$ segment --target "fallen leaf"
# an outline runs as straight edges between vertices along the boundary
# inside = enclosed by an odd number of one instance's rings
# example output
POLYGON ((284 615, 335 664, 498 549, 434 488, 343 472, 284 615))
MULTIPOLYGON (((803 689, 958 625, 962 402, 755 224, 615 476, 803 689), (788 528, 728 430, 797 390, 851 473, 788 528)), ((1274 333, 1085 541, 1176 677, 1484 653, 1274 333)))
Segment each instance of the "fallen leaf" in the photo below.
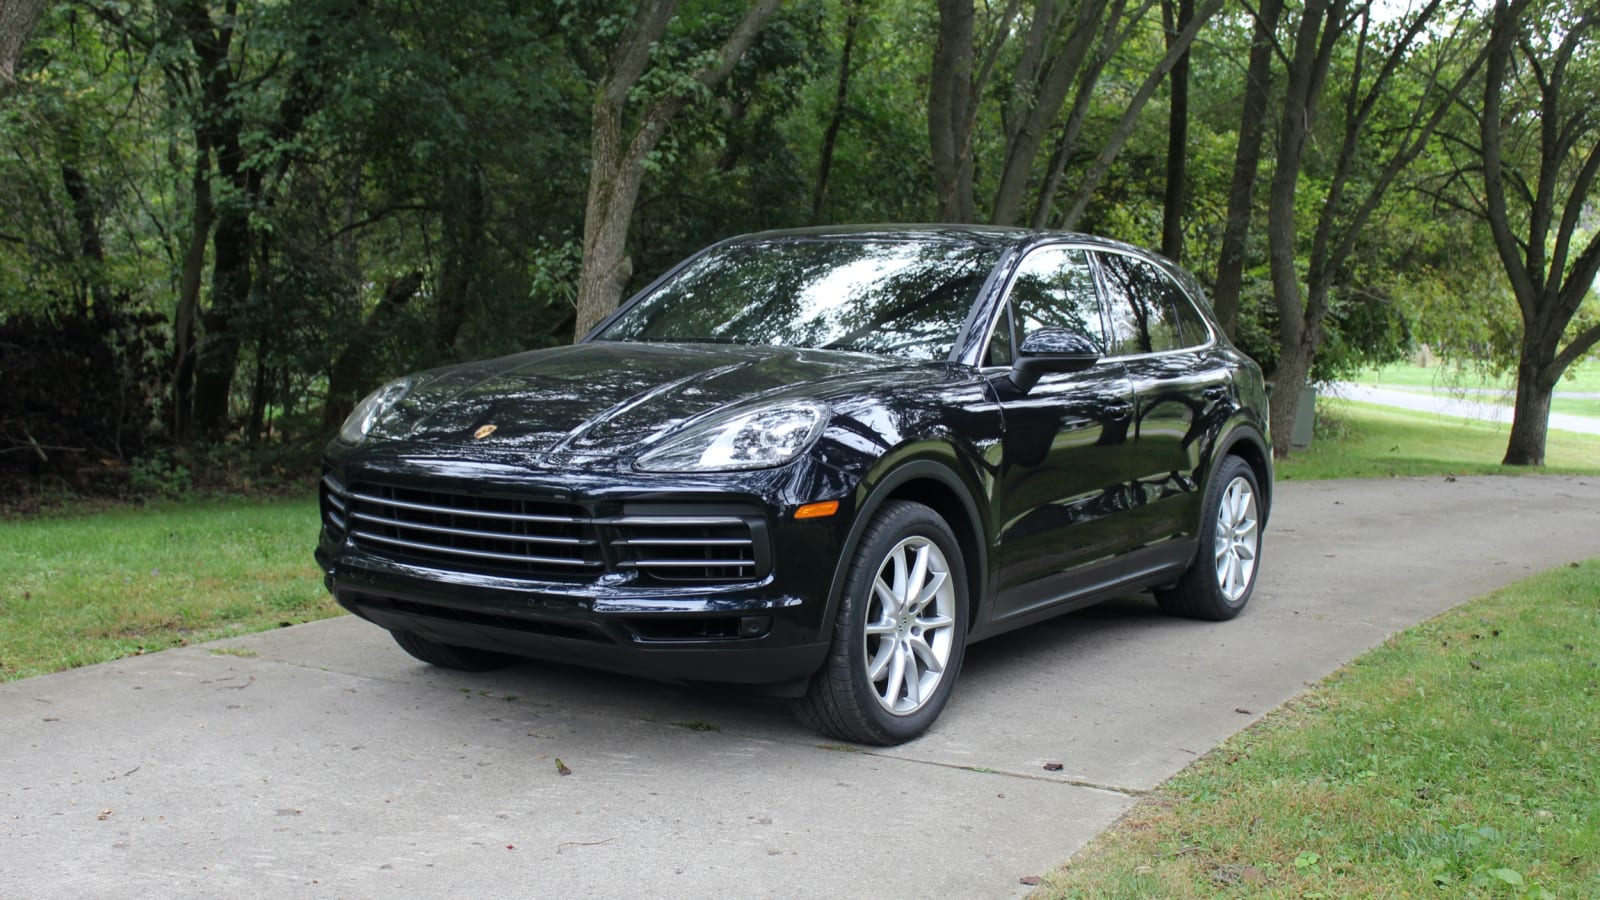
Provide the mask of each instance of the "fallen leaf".
POLYGON ((1056 772, 1063 770, 1063 764, 1059 762, 1047 762, 1043 764, 1043 769, 1047 771, 1056 772))
POLYGON ((110 808, 105 808, 100 811, 96 819, 103 821, 108 819, 113 814, 113 810, 110 808))
POLYGON ((1239 714, 1249 715, 1252 714, 1250 710, 1242 707, 1236 707, 1233 711, 1239 714))
POLYGON ((515 850, 515 846, 511 844, 509 844, 505 846, 507 850, 515 850))
POLYGON ((1022 876, 1019 880, 1022 885, 1035 886, 1041 884, 1042 878, 1036 875, 1029 875, 1025 876, 1022 876))
POLYGON ((559 758, 555 758, 555 764, 558 775, 565 776, 572 774, 572 770, 559 758))

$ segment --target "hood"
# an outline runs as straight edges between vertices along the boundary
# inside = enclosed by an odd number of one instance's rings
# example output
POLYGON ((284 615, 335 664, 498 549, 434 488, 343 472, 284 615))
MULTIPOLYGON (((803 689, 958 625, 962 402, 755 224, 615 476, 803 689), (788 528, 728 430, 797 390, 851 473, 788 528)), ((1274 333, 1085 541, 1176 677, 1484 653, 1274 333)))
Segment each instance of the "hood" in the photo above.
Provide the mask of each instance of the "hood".
POLYGON ((374 431, 375 436, 437 446, 470 447, 513 454, 531 463, 550 455, 630 457, 690 419, 729 405, 761 397, 780 403, 783 397, 823 399, 863 383, 880 384, 893 372, 928 377, 943 367, 863 354, 805 349, 704 344, 594 342, 531 352, 438 370, 425 376, 374 431), (474 435, 491 424, 494 430, 480 439, 474 435))

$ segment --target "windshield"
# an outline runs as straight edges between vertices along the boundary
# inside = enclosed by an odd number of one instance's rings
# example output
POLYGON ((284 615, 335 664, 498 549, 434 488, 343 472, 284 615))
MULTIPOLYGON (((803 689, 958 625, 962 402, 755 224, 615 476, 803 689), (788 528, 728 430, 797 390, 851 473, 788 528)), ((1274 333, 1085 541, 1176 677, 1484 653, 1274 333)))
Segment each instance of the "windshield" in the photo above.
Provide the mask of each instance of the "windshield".
POLYGON ((944 360, 948 355, 978 291, 1000 255, 996 249, 938 240, 833 239, 741 242, 697 258, 596 336, 602 341, 711 342, 863 351, 923 360, 944 360))

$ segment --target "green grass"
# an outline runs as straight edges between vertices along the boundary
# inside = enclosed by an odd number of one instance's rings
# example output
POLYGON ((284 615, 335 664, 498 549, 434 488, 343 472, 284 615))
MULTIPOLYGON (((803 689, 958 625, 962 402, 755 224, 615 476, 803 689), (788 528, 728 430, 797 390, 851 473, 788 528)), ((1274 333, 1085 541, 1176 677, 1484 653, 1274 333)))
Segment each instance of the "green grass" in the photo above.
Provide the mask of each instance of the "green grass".
POLYGON ((1600 559, 1531 578, 1398 635, 1228 741, 1160 788, 1047 881, 1037 896, 1045 898, 1242 897, 1600 897, 1600 559))
POLYGON ((319 526, 315 501, 247 501, 233 500, 165 503, 151 507, 0 522, 0 679, 10 680, 211 639, 327 617, 339 611, 325 591, 312 557, 319 526))
MULTIPOLYGON (((1511 372, 1487 377, 1477 372, 1445 364, 1426 367, 1398 363, 1364 370, 1353 380, 1362 383, 1401 387, 1462 389, 1515 390, 1515 381, 1511 372)), ((1556 388, 1557 392, 1600 393, 1600 365, 1592 364, 1571 366, 1556 388)))
MULTIPOLYGON (((1278 463, 1276 475, 1281 481, 1472 474, 1528 474, 1527 468, 1500 466, 1508 437, 1508 426, 1476 422, 1325 398, 1318 401, 1318 429, 1311 446, 1278 463)), ((1545 468, 1533 471, 1554 474, 1600 474, 1600 436, 1551 431, 1548 437, 1545 468)))
MULTIPOLYGON (((1480 402, 1491 405, 1509 407, 1514 404, 1515 384, 1510 375, 1488 376, 1448 366, 1423 367, 1406 364, 1392 364, 1362 371, 1355 380, 1357 383, 1422 394, 1435 394, 1480 402)), ((1586 397, 1572 394, 1600 394, 1600 366, 1591 365, 1585 368, 1569 369, 1568 376, 1558 384, 1551 406, 1551 412, 1600 418, 1600 396, 1586 397)))

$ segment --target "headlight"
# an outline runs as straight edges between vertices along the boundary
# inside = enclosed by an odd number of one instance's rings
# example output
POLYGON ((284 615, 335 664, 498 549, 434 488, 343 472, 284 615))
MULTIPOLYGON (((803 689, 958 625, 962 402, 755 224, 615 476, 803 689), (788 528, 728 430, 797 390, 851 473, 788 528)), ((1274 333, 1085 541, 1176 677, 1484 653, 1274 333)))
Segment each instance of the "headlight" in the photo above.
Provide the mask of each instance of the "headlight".
POLYGON ((763 408, 711 420, 692 427, 639 459, 634 466, 639 470, 658 472, 699 472, 751 470, 776 467, 794 460, 817 439, 827 419, 828 408, 814 402, 763 408))
POLYGON ((347 444, 359 444, 384 415, 388 413, 406 394, 412 386, 412 381, 408 378, 392 382, 369 395, 359 403, 343 424, 338 435, 340 441, 347 444))

